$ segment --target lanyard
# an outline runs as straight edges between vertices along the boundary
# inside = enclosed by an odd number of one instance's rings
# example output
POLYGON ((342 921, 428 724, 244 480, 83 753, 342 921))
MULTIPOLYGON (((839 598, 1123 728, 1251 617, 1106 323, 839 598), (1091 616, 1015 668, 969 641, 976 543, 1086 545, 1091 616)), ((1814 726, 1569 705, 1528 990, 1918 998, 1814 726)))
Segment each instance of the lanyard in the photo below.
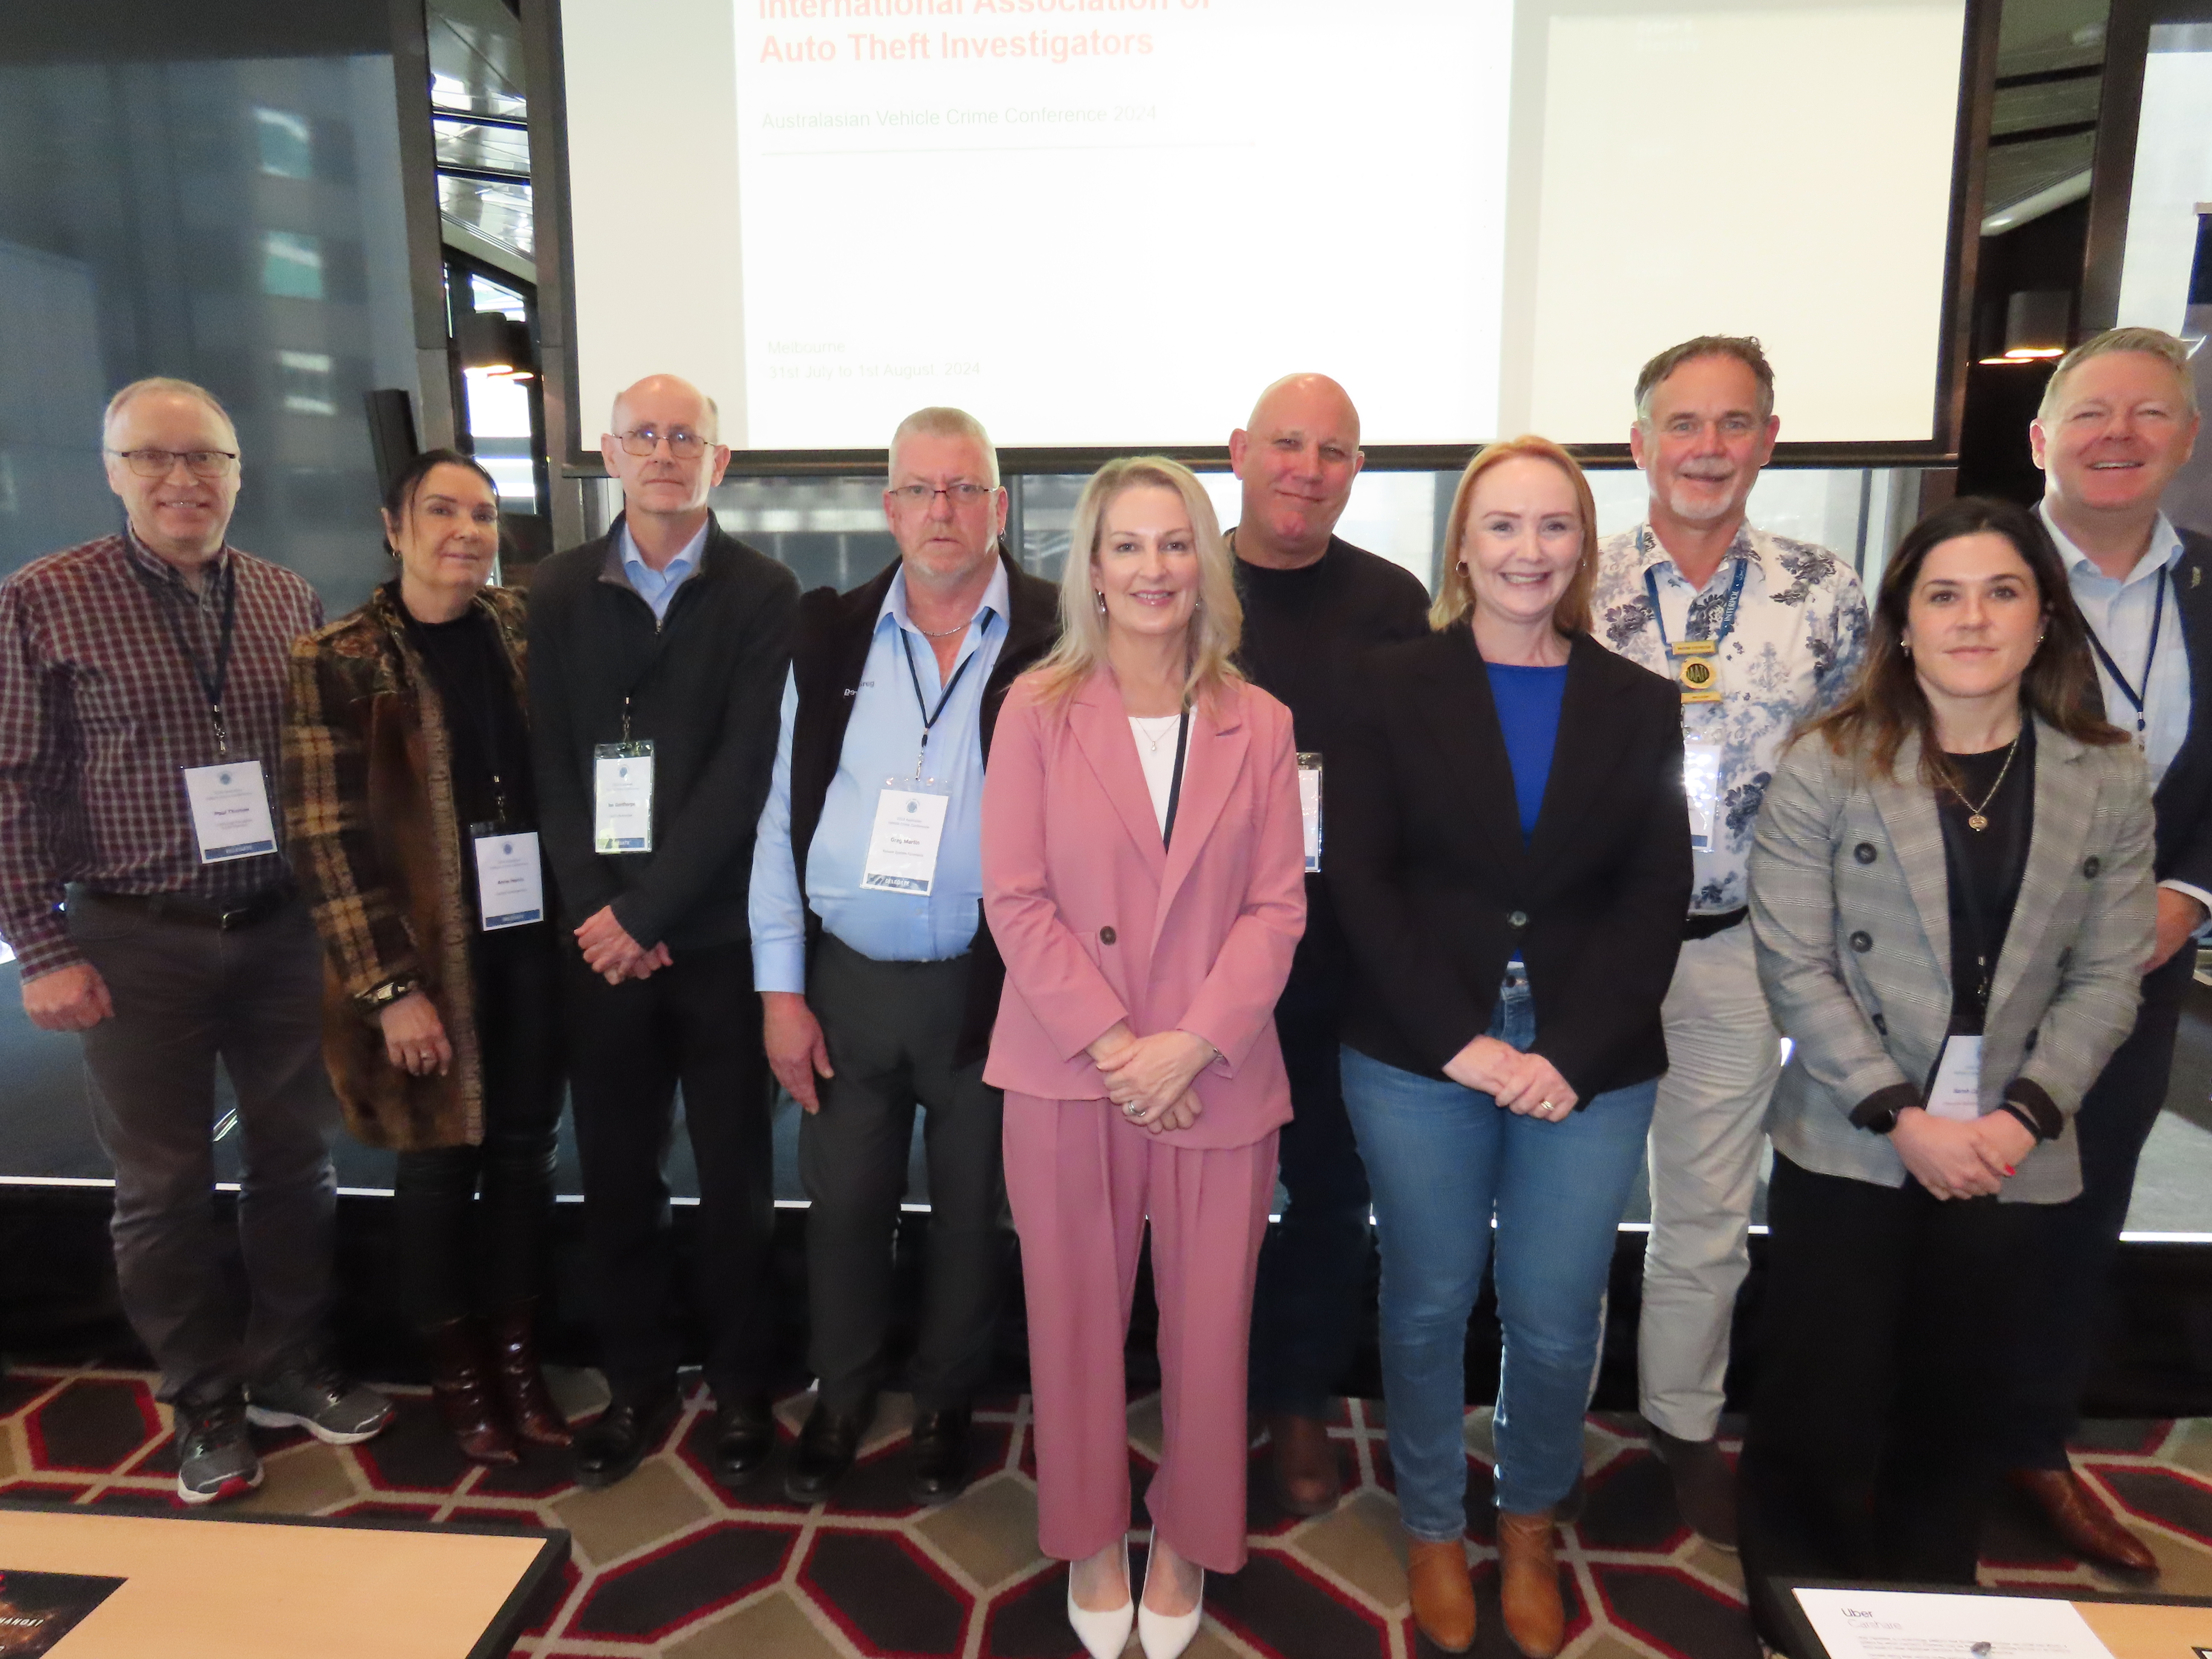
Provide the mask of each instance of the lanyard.
POLYGON ((2140 691, 2127 680, 2095 629, 2084 620, 2084 629, 2101 664, 2136 712, 2138 736, 2145 732, 2147 726, 2147 702, 2160 635, 2168 576, 2167 567, 2161 565, 2154 580, 2156 584, 2154 614, 2146 654, 2140 691))
POLYGON ((155 598, 173 642, 191 670, 207 702, 220 757, 228 758, 228 733, 223 711, 224 695, 233 653, 237 595, 236 568, 228 562, 215 577, 222 586, 222 611, 217 646, 212 670, 204 663, 174 596, 134 563, 131 568, 155 598))
MULTIPOLYGON (((1747 559, 1739 557, 1718 630, 1711 636, 1711 642, 1716 646, 1729 634, 1736 619, 1749 563, 1747 559)), ((1644 580, 1663 652, 1671 650, 1659 599, 1656 565, 1645 569, 1644 580)))
POLYGON ((1177 745, 1170 793, 1163 823, 1163 847, 1170 844, 1179 805, 1180 793, 1184 774, 1190 719, 1189 708, 1187 703, 1181 712, 1178 731, 1177 745))
POLYGON ((922 737, 917 756, 915 779, 920 780, 930 735, 968 668, 980 653, 980 647, 962 659, 942 690, 935 711, 929 710, 921 690, 909 639, 904 629, 900 627, 898 633, 906 659, 923 726, 922 737))

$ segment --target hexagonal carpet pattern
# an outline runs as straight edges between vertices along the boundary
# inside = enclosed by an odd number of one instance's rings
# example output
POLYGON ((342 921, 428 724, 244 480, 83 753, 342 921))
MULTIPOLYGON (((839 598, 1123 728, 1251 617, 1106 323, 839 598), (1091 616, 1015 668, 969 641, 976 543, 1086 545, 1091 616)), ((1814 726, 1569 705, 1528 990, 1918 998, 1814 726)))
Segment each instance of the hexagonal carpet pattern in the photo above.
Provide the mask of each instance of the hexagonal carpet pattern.
MULTIPOLYGON (((1065 1570, 1038 1554, 1029 1401, 999 1398, 978 1410, 975 1483, 953 1504, 916 1510, 902 1492, 908 1401, 888 1396, 858 1466, 831 1503, 802 1510, 781 1497, 781 1457, 750 1491, 726 1493, 710 1478, 711 1404, 695 1392, 665 1443, 628 1482, 600 1492, 576 1487, 563 1456, 541 1455, 512 1470, 474 1468, 453 1452, 423 1391, 400 1390, 398 1421, 374 1443, 340 1450, 293 1433, 260 1437, 268 1478, 244 1510, 562 1527, 572 1532, 574 1553, 559 1596, 514 1650, 541 1659, 1072 1659, 1080 1653, 1064 1618, 1065 1570)), ((1433 1651, 1412 1630, 1380 1405, 1352 1401, 1332 1428, 1347 1484, 1345 1500, 1331 1515, 1300 1522, 1277 1510, 1266 1492, 1264 1448, 1253 1454, 1250 1564, 1240 1576, 1212 1581, 1194 1659, 1417 1659, 1433 1651)), ((1600 1415, 1586 1427, 1586 1508, 1563 1539, 1571 1659, 1758 1659, 1735 1559, 1689 1534, 1632 1419, 1600 1415)), ((176 1502, 166 1417, 144 1373, 22 1368, 0 1377, 0 1498, 158 1511, 176 1502)), ((2076 1451, 2082 1468, 2159 1557, 2166 1592, 2212 1595, 2212 1420, 2091 1424, 2076 1451)), ((2109 1581, 2066 1555, 2025 1510, 2001 1507, 1987 1537, 1984 1581, 2093 1586, 2109 1581)), ((1497 1613, 1494 1552, 1487 1542, 1488 1412, 1468 1415, 1470 1536, 1482 1616, 1476 1654, 1511 1656, 1497 1613)), ((1150 1396, 1131 1406, 1132 1475, 1139 1495, 1158 1452, 1158 1401, 1150 1396)), ((787 1451, 811 1400, 797 1395, 780 1403, 787 1451)), ((1144 1516, 1132 1541, 1141 1573, 1144 1516)))

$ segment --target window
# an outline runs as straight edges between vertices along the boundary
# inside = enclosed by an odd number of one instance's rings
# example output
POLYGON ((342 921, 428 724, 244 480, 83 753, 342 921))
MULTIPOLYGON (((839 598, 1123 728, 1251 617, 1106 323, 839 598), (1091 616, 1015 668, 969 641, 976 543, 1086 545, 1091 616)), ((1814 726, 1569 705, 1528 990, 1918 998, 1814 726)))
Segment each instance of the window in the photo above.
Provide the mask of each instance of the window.
POLYGON ((332 383, 333 362, 329 355, 282 349, 276 353, 283 407, 286 411, 328 416, 337 413, 332 383))
POLYGON ((262 174, 276 177, 304 179, 313 177, 312 125, 304 118, 290 112, 257 106, 252 109, 262 174))
POLYGON ((324 297, 323 258, 319 238, 283 230, 264 233, 261 283, 264 293, 275 296, 319 301, 324 297))

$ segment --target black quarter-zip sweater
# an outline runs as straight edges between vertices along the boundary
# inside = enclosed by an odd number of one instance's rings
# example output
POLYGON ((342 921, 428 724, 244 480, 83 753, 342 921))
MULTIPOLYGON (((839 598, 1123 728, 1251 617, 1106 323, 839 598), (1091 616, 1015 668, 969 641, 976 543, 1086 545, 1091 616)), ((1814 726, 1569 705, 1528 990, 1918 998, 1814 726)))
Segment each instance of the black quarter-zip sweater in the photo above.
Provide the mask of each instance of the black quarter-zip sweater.
POLYGON ((769 786, 799 587, 787 568, 727 534, 711 519, 697 568, 675 592, 662 622, 620 574, 621 520, 604 537, 554 556, 538 567, 530 583, 529 679, 542 844, 557 880, 567 924, 573 927, 606 905, 641 947, 666 943, 672 952, 748 940, 747 900, 756 828, 769 786), (623 740, 626 698, 629 738, 654 743, 653 851, 604 857, 592 849, 594 749, 623 740))

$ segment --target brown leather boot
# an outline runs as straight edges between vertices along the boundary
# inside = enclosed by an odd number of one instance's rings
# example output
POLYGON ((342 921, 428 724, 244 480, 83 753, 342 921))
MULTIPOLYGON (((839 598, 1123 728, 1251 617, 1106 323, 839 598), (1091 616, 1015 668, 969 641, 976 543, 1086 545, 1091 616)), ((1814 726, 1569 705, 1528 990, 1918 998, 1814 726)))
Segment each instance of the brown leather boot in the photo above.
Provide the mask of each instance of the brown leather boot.
POLYGON ((2070 1468, 2063 1470, 2014 1469, 2008 1472, 2009 1483, 2033 1503, 2061 1540, 2076 1555, 2102 1565, 2139 1575, 2155 1575, 2159 1570, 2158 1559, 2070 1468))
POLYGON ((1322 1421, 1287 1413, 1269 1413, 1265 1420, 1270 1443, 1273 1496, 1279 1507, 1294 1516, 1310 1516, 1324 1513, 1334 1507, 1341 1494, 1341 1477, 1336 1454, 1322 1421))
POLYGON ((1560 1594, 1553 1509, 1548 1509, 1522 1515, 1499 1510, 1497 1515, 1497 1540, 1500 1556, 1500 1600, 1507 1633, 1528 1659, 1551 1659, 1564 1644, 1565 1613, 1560 1594))
POLYGON ((1477 1612, 1464 1545, 1462 1540, 1426 1541, 1407 1538, 1409 1598, 1418 1628, 1429 1642, 1443 1651, 1455 1654, 1466 1652, 1473 1644, 1477 1627, 1477 1612))
POLYGON ((499 1388, 515 1431, 521 1440, 533 1445, 562 1448, 571 1445, 573 1433, 545 1382, 536 1343, 534 1302, 514 1304, 494 1317, 492 1329, 499 1388))
POLYGON ((520 1462, 514 1435, 495 1384, 482 1331, 474 1318, 461 1318, 428 1328, 423 1334, 431 1357, 433 1395, 442 1419, 468 1460, 491 1465, 511 1465, 520 1462))

